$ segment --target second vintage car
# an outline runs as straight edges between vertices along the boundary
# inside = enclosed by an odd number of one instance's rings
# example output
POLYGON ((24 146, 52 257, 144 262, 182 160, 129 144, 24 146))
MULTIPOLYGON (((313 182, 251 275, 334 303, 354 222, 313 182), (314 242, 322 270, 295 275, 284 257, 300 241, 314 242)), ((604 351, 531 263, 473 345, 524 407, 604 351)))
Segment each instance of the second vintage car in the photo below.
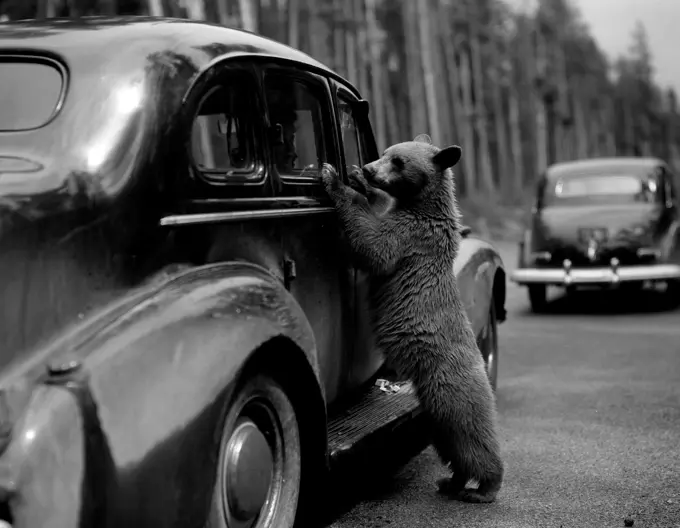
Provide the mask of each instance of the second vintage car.
POLYGON ((680 261, 678 201, 675 177, 667 164, 656 158, 635 158, 615 157, 564 162, 550 166, 538 182, 530 226, 519 245, 518 268, 511 273, 511 280, 528 288, 530 303, 534 313, 546 309, 546 291, 548 286, 557 286, 569 289, 583 286, 639 288, 648 282, 665 282, 669 296, 679 296, 680 261))
MULTIPOLYGON (((347 255, 334 210, 321 185, 318 170, 323 162, 334 164, 346 181, 348 168, 378 159, 367 104, 352 84, 306 54, 251 33, 188 20, 84 18, 69 20, 10 22, 0 26, 0 303, 0 519, 17 528, 155 527, 290 528, 326 489, 321 479, 362 450, 402 445, 406 424, 418 423, 419 405, 411 391, 382 390, 383 357, 373 342, 366 299, 366 278, 347 255)), ((505 317, 505 271, 493 246, 467 234, 453 269, 493 385, 497 383, 497 323, 505 317)))

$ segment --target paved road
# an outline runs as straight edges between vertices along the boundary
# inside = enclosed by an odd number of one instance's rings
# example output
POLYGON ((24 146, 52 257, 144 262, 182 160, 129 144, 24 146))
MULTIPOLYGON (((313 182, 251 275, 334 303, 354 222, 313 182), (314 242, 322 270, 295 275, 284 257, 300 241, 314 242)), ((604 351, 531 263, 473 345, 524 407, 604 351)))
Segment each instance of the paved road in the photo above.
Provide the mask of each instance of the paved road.
MULTIPOLYGON (((551 304, 551 314, 539 316, 529 314, 525 291, 509 284, 509 319, 500 328, 501 347, 498 398, 501 442, 507 471, 504 486, 495 505, 470 505, 444 499, 435 494, 434 481, 445 473, 431 449, 427 449, 395 474, 370 476, 372 489, 353 499, 351 509, 337 518, 329 528, 376 528, 459 527, 530 528, 623 527, 626 516, 632 519, 636 528, 680 528, 680 310, 661 310, 661 295, 651 292, 634 300, 608 295, 578 295, 574 299, 556 298, 551 304)), ((500 245, 507 266, 515 262, 512 246, 500 245)))

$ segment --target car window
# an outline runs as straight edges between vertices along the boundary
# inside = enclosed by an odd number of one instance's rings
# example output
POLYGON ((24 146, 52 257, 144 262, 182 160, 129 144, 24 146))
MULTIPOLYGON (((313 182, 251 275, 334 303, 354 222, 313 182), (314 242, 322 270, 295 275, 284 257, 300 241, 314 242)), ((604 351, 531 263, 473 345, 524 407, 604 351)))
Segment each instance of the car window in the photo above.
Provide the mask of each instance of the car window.
POLYGON ((241 75, 232 75, 224 82, 208 91, 200 102, 191 130, 191 148, 194 162, 199 170, 223 174, 227 177, 233 174, 253 171, 254 165, 252 130, 252 117, 248 109, 251 107, 248 91, 250 84, 241 75))
POLYGON ((17 131, 37 128, 46 124, 53 116, 59 103, 63 88, 64 80, 59 69, 47 63, 13 58, 0 61, 0 119, 0 131, 17 131))
POLYGON ((340 127, 346 166, 348 172, 363 165, 360 146, 360 138, 357 123, 352 112, 351 104, 340 95, 338 102, 340 127))
POLYGON ((572 176, 555 180, 552 185, 546 193, 546 205, 551 204, 579 205, 583 204, 606 203, 653 202, 657 200, 660 194, 660 187, 657 176, 653 174, 643 176, 632 174, 613 174, 600 176, 591 175, 583 176, 572 176))
POLYGON ((272 150, 275 167, 282 176, 306 177, 313 178, 317 177, 319 168, 326 158, 324 146, 325 142, 324 131, 329 127, 324 127, 322 99, 312 84, 291 76, 276 74, 270 74, 265 77, 265 89, 269 121, 272 128, 272 150))

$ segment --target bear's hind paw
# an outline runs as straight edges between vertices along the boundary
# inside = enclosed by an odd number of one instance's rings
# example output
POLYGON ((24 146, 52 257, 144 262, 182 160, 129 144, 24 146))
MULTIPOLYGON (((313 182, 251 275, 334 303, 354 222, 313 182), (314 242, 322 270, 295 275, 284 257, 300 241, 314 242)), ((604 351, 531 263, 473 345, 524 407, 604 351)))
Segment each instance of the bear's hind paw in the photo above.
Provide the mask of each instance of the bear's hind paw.
POLYGON ((495 492, 484 493, 479 491, 475 489, 463 489, 456 494, 451 496, 452 499, 458 500, 463 502, 472 503, 492 503, 495 501, 497 493, 495 492))
POLYGON ((449 477, 438 479, 436 483, 438 487, 438 493, 449 496, 454 496, 462 492, 465 488, 466 482, 461 483, 459 479, 456 479, 454 475, 454 477, 449 477))

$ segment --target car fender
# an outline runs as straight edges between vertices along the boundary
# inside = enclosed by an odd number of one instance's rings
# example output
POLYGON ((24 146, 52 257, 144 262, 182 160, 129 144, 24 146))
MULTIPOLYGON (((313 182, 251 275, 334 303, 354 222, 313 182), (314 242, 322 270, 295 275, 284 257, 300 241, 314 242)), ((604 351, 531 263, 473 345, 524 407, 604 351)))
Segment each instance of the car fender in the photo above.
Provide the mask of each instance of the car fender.
MULTIPOLYGON (((228 263, 196 267, 168 279, 149 283, 146 297, 136 294, 134 302, 104 324, 99 321, 95 332, 86 325, 69 337, 72 348, 64 355, 62 339, 52 354, 41 354, 53 367, 52 373, 37 378, 19 418, 15 420, 12 438, 0 461, 0 494, 30 498, 43 482, 56 482, 54 459, 80 460, 79 442, 85 445, 80 493, 70 492, 71 500, 55 506, 46 500, 45 507, 74 508, 90 513, 98 526, 115 519, 117 525, 150 525, 179 526, 205 514, 214 476, 219 427, 228 399, 241 370, 259 347, 275 338, 285 338, 302 352, 317 383, 320 412, 325 413, 324 397, 312 330, 299 305, 279 281, 262 268, 246 263, 228 263), (73 399, 55 398, 55 403, 45 407, 43 398, 35 396, 46 390, 71 392, 73 399), (77 430, 54 437, 66 421, 77 430), (100 466, 97 477, 88 476, 87 467, 100 466), (85 504, 81 496, 86 491, 95 497, 85 504), (79 409, 80 418, 73 414, 74 401, 79 409), (78 418, 91 427, 77 427, 78 418), (52 438, 34 438, 43 434, 52 438)), ((48 526, 36 520, 56 515, 36 503, 31 507, 32 526, 48 526)), ((35 365, 29 365, 19 385, 35 372, 35 365)), ((73 488, 76 477, 72 476, 65 487, 73 488)), ((325 427, 325 414, 319 417, 319 425, 325 427)))
POLYGON ((505 318, 505 302, 506 286, 504 265, 498 251, 490 244, 480 239, 472 237, 462 238, 457 257, 454 263, 454 271, 465 308, 476 335, 483 327, 487 320, 491 302, 495 302, 498 320, 502 322, 505 318))

